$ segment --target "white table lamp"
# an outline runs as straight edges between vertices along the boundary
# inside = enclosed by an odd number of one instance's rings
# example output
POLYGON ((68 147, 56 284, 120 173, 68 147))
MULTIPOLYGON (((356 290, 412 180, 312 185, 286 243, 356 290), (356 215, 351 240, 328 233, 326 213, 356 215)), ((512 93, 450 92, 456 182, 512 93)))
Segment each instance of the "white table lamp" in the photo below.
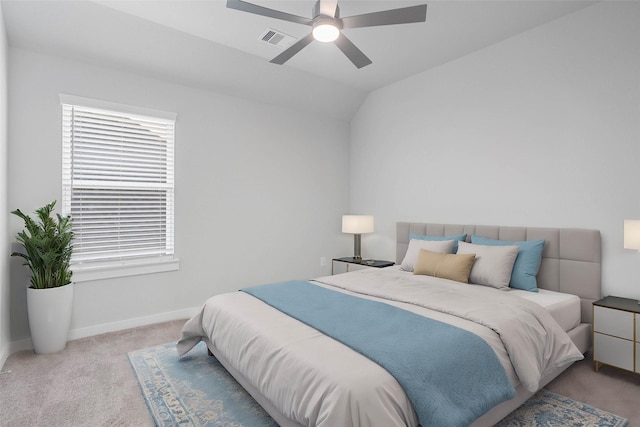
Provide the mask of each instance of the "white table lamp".
POLYGON ((640 220, 624 220, 624 249, 640 250, 640 220))
POLYGON ((362 259, 361 254, 361 234, 368 233, 372 233, 374 230, 374 220, 373 216, 367 215, 342 215, 342 232, 347 233, 354 234, 354 259, 362 259))
MULTIPOLYGON (((640 251, 640 220, 624 220, 624 248, 633 250, 640 251)), ((637 302, 640 304, 640 301, 637 302)))

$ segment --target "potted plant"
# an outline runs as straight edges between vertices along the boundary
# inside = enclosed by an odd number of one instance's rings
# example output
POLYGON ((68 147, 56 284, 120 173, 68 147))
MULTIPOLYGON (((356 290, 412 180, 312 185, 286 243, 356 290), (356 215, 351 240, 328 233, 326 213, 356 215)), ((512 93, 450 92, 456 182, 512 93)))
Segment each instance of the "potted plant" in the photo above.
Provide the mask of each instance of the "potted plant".
POLYGON ((72 273, 70 266, 73 234, 71 230, 70 216, 52 215, 56 201, 36 210, 37 221, 17 209, 11 213, 23 219, 25 229, 17 234, 17 240, 24 251, 14 252, 10 255, 22 257, 31 271, 30 284, 27 290, 27 303, 29 324, 35 352, 39 354, 53 353, 65 349, 71 318, 73 295, 72 273))

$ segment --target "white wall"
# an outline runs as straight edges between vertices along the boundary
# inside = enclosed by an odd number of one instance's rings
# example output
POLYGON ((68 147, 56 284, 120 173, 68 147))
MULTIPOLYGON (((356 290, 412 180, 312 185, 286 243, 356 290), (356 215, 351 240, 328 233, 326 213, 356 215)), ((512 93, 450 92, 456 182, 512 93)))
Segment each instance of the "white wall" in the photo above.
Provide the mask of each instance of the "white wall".
POLYGON ((8 222, 7 193, 8 195, 7 180, 8 168, 7 141, 7 41, 4 18, 2 8, 2 3, 0 3, 0 242, 3 242, 0 251, 0 369, 8 355, 10 338, 9 331, 9 322, 10 318, 9 305, 9 252, 10 248, 7 230, 8 222))
POLYGON ((395 259, 395 221, 404 221, 590 228, 601 230, 603 246, 603 293, 640 298, 640 254, 623 250, 623 219, 640 219, 639 185, 640 130, 640 2, 602 2, 449 63, 371 93, 352 122, 351 151, 351 210, 375 215, 377 233, 366 242, 373 257, 395 259))
MULTIPOLYGON (((72 337, 84 336, 103 331, 185 314, 182 310, 200 306, 208 296, 248 285, 328 274, 331 266, 320 268, 320 258, 342 254, 349 244, 340 232, 340 216, 347 212, 349 200, 349 128, 348 123, 222 95, 22 50, 11 48, 9 60, 9 108, 10 112, 9 147, 9 207, 31 212, 49 201, 61 198, 61 115, 58 95, 63 93, 176 112, 176 254, 181 260, 180 271, 77 284, 72 324, 72 337)), ((11 340, 15 342, 28 336, 25 299, 26 270, 14 258, 11 262, 11 340)), ((11 216, 9 230, 12 235, 21 228, 20 220, 11 216)))

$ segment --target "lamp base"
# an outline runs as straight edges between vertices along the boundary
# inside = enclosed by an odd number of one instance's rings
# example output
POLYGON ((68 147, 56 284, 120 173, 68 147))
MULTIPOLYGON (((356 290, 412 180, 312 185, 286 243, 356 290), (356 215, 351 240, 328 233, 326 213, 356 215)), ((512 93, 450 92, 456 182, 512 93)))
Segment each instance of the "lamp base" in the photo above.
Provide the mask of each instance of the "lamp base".
POLYGON ((361 234, 354 234, 354 259, 360 260, 362 259, 361 252, 361 234))

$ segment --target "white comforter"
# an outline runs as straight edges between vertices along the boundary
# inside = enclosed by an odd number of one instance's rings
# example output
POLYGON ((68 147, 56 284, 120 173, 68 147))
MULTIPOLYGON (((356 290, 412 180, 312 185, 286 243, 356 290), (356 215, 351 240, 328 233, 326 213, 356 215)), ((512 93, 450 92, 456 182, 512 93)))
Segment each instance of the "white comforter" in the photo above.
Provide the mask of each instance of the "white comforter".
MULTIPOLYGON (((243 292, 234 292, 213 297, 206 301, 201 311, 186 323, 178 347, 179 354, 184 354, 202 339, 215 348, 287 417, 303 425, 327 427, 344 426, 416 426, 418 421, 409 401, 398 383, 387 371, 358 353, 243 292)), ((314 281, 317 285, 376 300, 381 300, 427 317, 446 322, 474 333, 481 337, 493 348, 514 385, 522 384, 529 392, 539 389, 541 379, 555 369, 581 359, 582 355, 566 334, 543 308, 533 303, 487 287, 461 284, 443 279, 414 275, 391 269, 368 269, 340 275, 324 277, 314 281)))

